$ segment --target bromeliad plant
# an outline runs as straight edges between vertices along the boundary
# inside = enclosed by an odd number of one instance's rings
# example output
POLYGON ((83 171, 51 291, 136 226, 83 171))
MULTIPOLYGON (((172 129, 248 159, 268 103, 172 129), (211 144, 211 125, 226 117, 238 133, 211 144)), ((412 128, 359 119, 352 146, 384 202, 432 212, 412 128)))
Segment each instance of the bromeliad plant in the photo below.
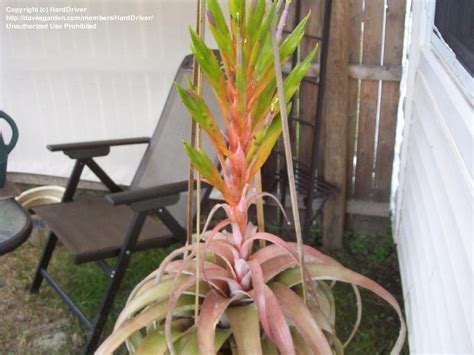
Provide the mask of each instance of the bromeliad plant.
MULTIPOLYGON (((220 127, 215 115, 194 85, 185 88, 176 86, 183 101, 194 119, 212 140, 221 167, 220 171, 204 150, 185 143, 184 148, 194 166, 205 179, 223 194, 225 202, 212 210, 204 228, 200 241, 172 252, 159 267, 136 287, 116 323, 114 331, 98 350, 99 354, 111 353, 125 342, 130 352, 137 354, 210 354, 221 353, 244 354, 343 354, 345 345, 337 336, 335 329, 335 302, 331 289, 336 281, 353 284, 359 309, 354 335, 361 316, 359 286, 369 289, 385 300, 398 312, 402 325, 400 335, 392 351, 397 354, 404 344, 405 328, 399 304, 385 289, 369 279, 345 268, 333 259, 308 246, 301 248, 272 234, 261 231, 250 222, 248 212, 251 205, 268 194, 259 194, 252 188, 254 178, 267 159, 283 128, 277 92, 277 77, 272 49, 272 37, 278 41, 281 63, 286 63, 297 48, 303 36, 310 14, 283 40, 282 33, 290 2, 276 1, 269 5, 266 0, 229 0, 230 25, 226 20, 217 0, 208 0, 208 23, 219 48, 219 60, 196 33, 191 30, 192 50, 219 103, 225 127, 220 127), (227 217, 208 230, 209 223, 217 209, 223 209, 227 217), (264 247, 259 241, 267 243, 264 247)), ((288 106, 317 53, 316 48, 284 80, 284 97, 288 106)))

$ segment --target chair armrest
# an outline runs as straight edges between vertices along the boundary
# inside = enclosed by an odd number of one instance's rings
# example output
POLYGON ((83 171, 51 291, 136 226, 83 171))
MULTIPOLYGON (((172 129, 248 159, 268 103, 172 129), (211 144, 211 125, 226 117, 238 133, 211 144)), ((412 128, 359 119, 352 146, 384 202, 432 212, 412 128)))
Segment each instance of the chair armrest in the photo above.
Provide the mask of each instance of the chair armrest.
POLYGON ((51 152, 62 151, 79 150, 100 148, 116 146, 130 145, 141 144, 147 144, 150 142, 150 138, 146 137, 140 137, 138 138, 134 138, 120 139, 99 141, 83 142, 62 144, 52 145, 47 146, 48 150, 53 151, 51 152))
POLYGON ((158 198, 162 198, 171 196, 178 195, 183 192, 187 191, 188 183, 186 180, 181 182, 146 188, 141 188, 112 194, 105 196, 108 202, 115 206, 122 205, 128 205, 139 202, 143 202, 149 200, 158 198))
MULTIPOLYGON (((173 205, 179 201, 179 195, 182 193, 187 192, 188 188, 188 180, 180 182, 153 187, 136 189, 132 191, 127 191, 111 194, 105 197, 108 202, 115 206, 123 205, 127 205, 138 211, 152 210, 167 206, 173 205)), ((203 182, 203 187, 208 187, 209 185, 203 182)), ((196 182, 193 186, 196 187, 196 182)))
POLYGON ((61 151, 68 156, 74 159, 81 159, 105 156, 110 153, 110 148, 114 146, 134 145, 141 144, 149 144, 151 138, 143 137, 136 138, 120 139, 99 141, 83 142, 52 145, 48 145, 47 149, 53 152, 61 151))

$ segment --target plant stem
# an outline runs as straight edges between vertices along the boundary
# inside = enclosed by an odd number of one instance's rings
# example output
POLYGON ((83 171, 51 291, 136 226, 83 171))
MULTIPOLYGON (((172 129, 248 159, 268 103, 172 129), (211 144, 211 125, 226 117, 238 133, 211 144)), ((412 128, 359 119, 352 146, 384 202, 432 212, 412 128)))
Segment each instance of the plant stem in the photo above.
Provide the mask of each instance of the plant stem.
POLYGON ((277 34, 276 20, 272 22, 271 31, 272 44, 278 95, 280 106, 280 113, 282 122, 285 156, 287 165, 287 169, 292 207, 293 216, 298 247, 298 253, 303 290, 303 298, 306 304, 307 296, 307 287, 304 275, 304 248, 301 228, 300 215, 299 216, 294 172, 293 159, 289 129, 287 108, 282 75, 282 69, 280 57, 280 52, 277 34))
MULTIPOLYGON (((258 227, 260 232, 264 232, 265 230, 264 208, 263 203, 263 197, 259 197, 256 202, 258 227)), ((255 182, 256 190, 258 194, 261 194, 263 190, 262 187, 262 183, 261 170, 259 170, 255 176, 255 182)), ((263 248, 266 246, 266 242, 262 239, 260 242, 260 247, 263 248)))

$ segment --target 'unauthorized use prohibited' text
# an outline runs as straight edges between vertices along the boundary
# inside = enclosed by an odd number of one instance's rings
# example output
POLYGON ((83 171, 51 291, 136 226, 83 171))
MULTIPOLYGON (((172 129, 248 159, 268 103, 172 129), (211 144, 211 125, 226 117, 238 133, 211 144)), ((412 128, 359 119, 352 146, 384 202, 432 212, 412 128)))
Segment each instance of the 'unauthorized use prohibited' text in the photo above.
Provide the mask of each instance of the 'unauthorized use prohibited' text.
POLYGON ((153 21, 155 15, 131 14, 109 14, 105 15, 97 14, 90 14, 91 11, 86 7, 60 7, 50 6, 38 7, 34 6, 28 7, 17 7, 9 6, 5 8, 5 28, 8 30, 94 30, 100 27, 102 23, 122 22, 126 23, 149 22, 153 21))

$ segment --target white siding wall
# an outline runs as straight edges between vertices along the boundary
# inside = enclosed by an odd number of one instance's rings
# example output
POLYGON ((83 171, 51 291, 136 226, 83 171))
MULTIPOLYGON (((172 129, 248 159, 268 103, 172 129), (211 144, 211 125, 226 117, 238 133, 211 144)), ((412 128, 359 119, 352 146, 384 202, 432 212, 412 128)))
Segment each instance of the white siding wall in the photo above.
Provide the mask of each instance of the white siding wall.
POLYGON ((396 197, 395 236, 398 244, 406 309, 408 319, 410 347, 413 354, 473 354, 474 331, 473 257, 474 253, 473 234, 473 180, 474 172, 473 149, 473 128, 474 112, 469 90, 458 83, 432 45, 432 20, 434 1, 415 0, 413 4, 411 42, 408 53, 409 69, 407 75, 407 95, 404 109, 405 117, 400 173, 400 184, 396 197))
MULTIPOLYGON (((72 162, 60 153, 52 154, 46 150, 46 144, 151 135, 156 124, 178 67, 184 56, 190 52, 188 27, 195 22, 196 1, 192 0, 81 0, 70 1, 58 0, 0 0, 0 108, 8 113, 17 121, 20 131, 19 144, 10 157, 9 171, 60 176, 67 176, 70 172, 72 162), (51 6, 64 6, 87 7, 87 15, 154 15, 153 22, 129 23, 99 23, 97 30, 6 30, 4 23, 6 7, 51 6)), ((129 183, 144 148, 116 148, 110 157, 101 159, 107 171, 120 183, 129 183)))

